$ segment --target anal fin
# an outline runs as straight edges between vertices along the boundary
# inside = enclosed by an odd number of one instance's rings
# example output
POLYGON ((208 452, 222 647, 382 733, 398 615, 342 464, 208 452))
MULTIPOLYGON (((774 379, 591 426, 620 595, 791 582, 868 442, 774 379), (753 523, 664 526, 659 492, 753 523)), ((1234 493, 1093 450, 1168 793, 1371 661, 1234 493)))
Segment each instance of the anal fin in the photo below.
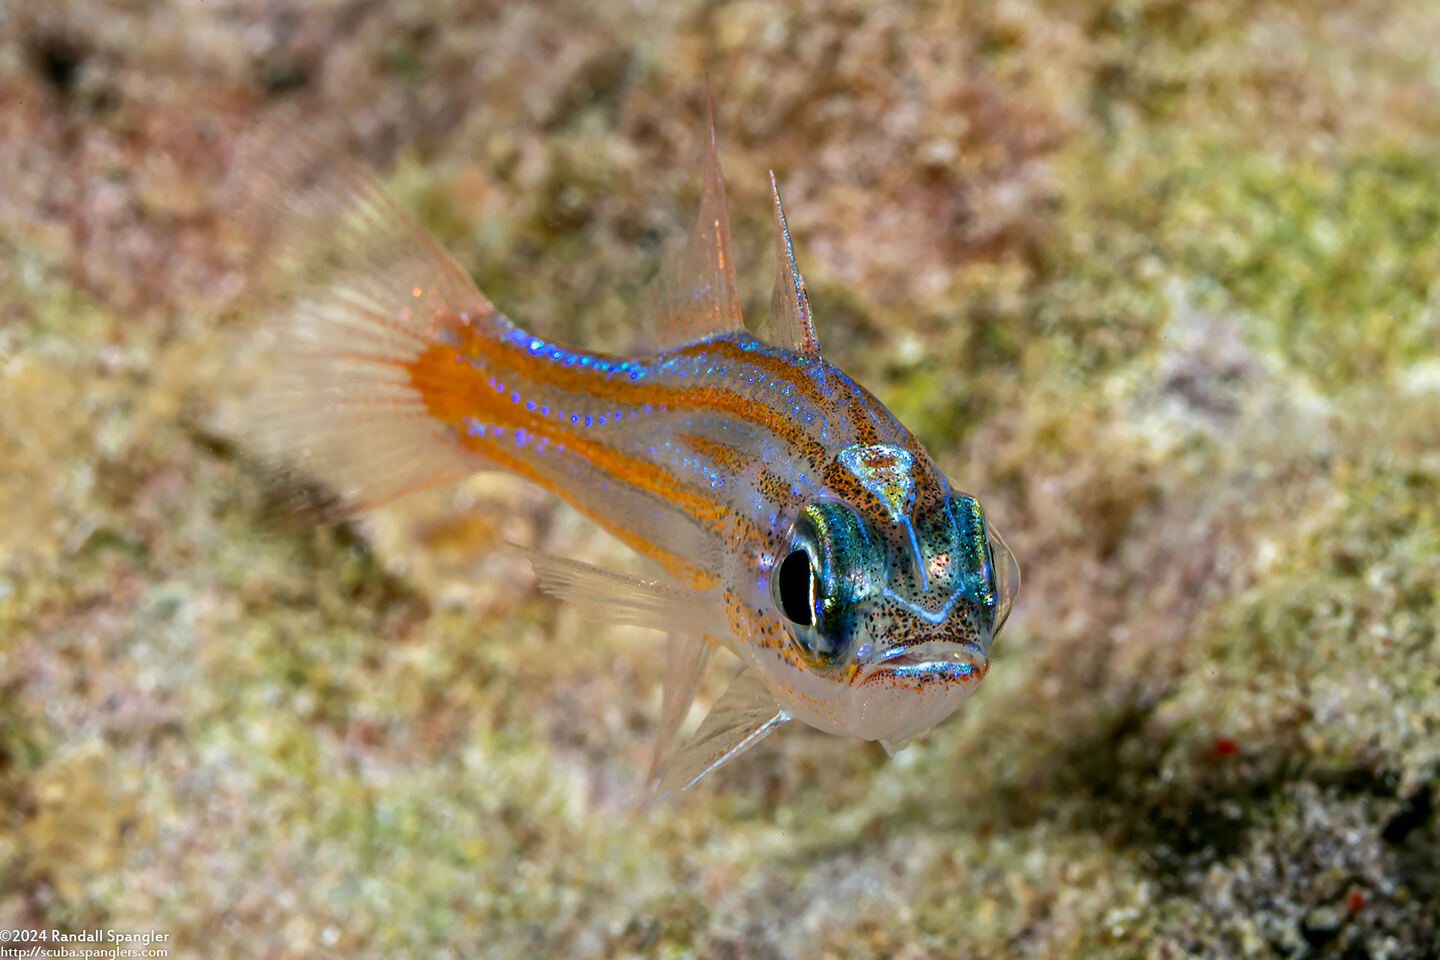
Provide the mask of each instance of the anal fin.
POLYGON ((690 742, 674 756, 662 774, 657 790, 660 797, 691 788, 705 776, 728 763, 758 743, 791 717, 783 710, 752 668, 740 673, 713 707, 690 742))

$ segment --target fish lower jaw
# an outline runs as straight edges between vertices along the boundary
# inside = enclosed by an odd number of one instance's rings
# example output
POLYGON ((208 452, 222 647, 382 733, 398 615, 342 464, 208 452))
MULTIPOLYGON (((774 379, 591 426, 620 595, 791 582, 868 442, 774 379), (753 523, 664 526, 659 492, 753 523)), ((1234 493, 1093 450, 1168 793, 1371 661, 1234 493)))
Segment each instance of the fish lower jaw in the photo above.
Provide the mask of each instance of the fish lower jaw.
POLYGON ((836 736, 867 740, 903 740, 931 728, 957 711, 974 691, 988 671, 988 660, 980 656, 967 659, 899 658, 860 671, 849 685, 831 692, 831 696, 782 704, 788 713, 806 724, 836 736))
POLYGON ((880 684, 907 683, 917 686, 939 682, 978 682, 988 670, 988 657, 977 645, 947 641, 930 641, 892 650, 861 665, 851 682, 853 686, 864 687, 880 684))

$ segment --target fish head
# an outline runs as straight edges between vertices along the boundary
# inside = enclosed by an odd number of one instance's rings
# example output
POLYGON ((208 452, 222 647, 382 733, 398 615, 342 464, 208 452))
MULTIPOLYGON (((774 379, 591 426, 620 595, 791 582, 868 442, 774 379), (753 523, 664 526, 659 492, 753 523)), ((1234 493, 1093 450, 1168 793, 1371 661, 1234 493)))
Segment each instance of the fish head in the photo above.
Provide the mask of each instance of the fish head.
POLYGON ((858 482, 838 484, 830 495, 806 504, 792 524, 769 580, 769 595, 790 647, 768 661, 777 697, 789 712, 820 728, 865 739, 900 740, 932 727, 957 709, 985 676, 994 639, 1006 620, 1020 583, 1015 558, 974 497, 954 490, 936 469, 899 448, 869 448, 843 450, 839 462, 858 482))

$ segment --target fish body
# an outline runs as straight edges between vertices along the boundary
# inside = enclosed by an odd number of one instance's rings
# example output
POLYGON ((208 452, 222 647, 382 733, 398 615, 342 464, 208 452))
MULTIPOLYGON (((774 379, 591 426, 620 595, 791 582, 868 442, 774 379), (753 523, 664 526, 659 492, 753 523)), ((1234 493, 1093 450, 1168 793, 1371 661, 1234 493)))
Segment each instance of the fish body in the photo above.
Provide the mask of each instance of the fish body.
POLYGON ((497 311, 441 249, 388 200, 365 172, 289 131, 260 138, 245 165, 249 194, 262 196, 277 233, 267 251, 290 290, 274 310, 280 371, 257 416, 256 444, 274 462, 333 489, 342 514, 487 469, 508 469, 552 491, 659 566, 660 578, 640 581, 563 559, 531 554, 543 587, 602 618, 668 631, 664 701, 652 774, 663 791, 687 788, 792 718, 840 735, 897 744, 944 719, 968 697, 988 670, 990 650, 1018 587, 1018 567, 974 498, 953 488, 914 436, 875 397, 822 357, 776 189, 777 281, 762 339, 749 334, 740 317, 720 173, 711 132, 699 218, 680 257, 658 278, 651 308, 653 352, 632 358, 578 350, 530 333, 497 311), (721 647, 736 655, 745 667, 683 750, 670 747, 712 653, 721 647))

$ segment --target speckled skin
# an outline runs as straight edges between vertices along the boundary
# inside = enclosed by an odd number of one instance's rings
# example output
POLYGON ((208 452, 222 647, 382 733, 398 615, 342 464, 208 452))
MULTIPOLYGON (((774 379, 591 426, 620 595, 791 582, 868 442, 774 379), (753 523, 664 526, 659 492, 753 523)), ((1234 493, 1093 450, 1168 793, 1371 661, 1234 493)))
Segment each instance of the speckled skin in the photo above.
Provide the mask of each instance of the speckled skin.
POLYGON ((494 312, 437 318, 434 341, 407 364, 409 378, 432 416, 472 455, 519 472, 554 491, 688 585, 718 592, 734 635, 722 640, 760 673, 786 713, 829 732, 867 739, 900 739, 922 731, 952 713, 985 676, 991 644, 1014 593, 1013 561, 972 497, 954 490, 918 442, 875 397, 821 357, 767 345, 742 332, 719 334, 639 360, 579 352, 533 337, 494 312), (846 595, 829 597, 832 613, 845 623, 843 646, 820 658, 805 648, 805 629, 783 616, 772 590, 772 572, 791 551, 805 546, 816 566, 823 561, 846 595), (816 503, 849 523, 813 531, 808 543, 797 538, 797 518, 816 503))

